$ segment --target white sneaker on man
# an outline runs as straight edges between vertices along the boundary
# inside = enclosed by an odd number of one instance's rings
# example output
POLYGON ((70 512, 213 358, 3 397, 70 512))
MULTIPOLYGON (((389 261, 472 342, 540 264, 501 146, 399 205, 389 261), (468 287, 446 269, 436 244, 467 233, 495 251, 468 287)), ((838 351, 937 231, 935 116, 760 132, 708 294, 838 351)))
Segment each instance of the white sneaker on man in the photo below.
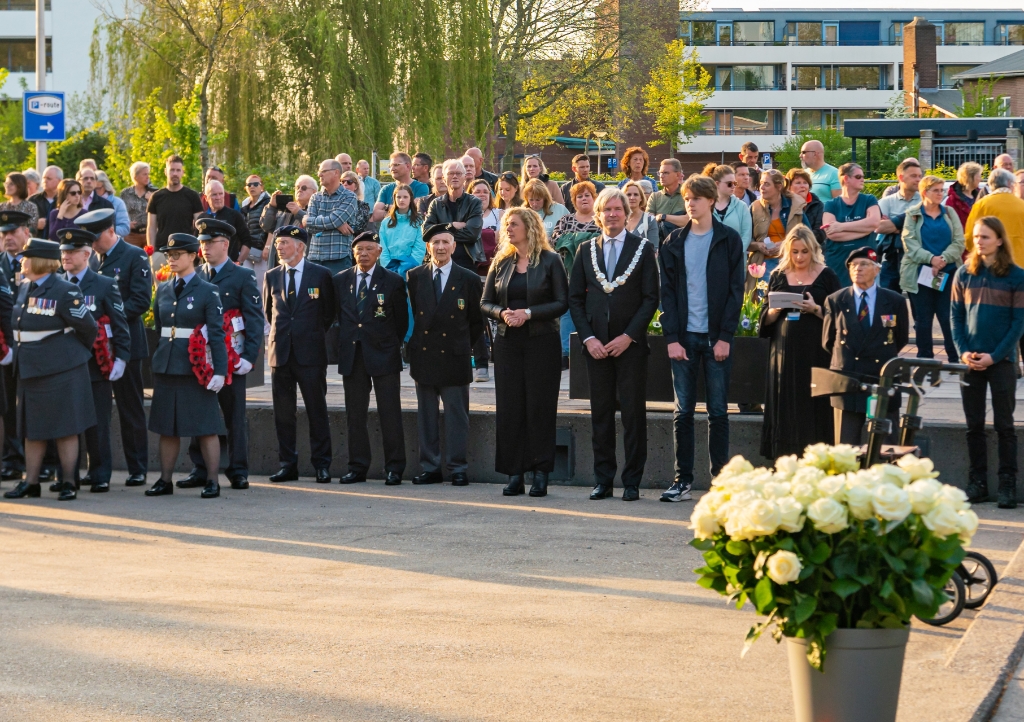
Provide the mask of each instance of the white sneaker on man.
POLYGON ((685 485, 680 482, 676 482, 660 496, 660 501, 665 502, 679 502, 688 500, 692 500, 691 489, 690 483, 685 485))

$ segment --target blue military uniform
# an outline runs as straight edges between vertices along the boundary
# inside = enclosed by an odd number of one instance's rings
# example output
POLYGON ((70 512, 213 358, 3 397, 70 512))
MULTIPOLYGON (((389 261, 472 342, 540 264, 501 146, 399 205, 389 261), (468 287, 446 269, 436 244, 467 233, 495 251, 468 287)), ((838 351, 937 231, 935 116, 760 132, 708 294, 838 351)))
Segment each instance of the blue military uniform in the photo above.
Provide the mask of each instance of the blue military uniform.
MULTIPOLYGON (((126 465, 130 476, 128 485, 144 485, 148 462, 148 439, 144 401, 142 362, 150 356, 143 316, 151 308, 153 289, 153 276, 145 252, 119 238, 106 253, 95 252, 90 259, 90 268, 100 275, 112 279, 117 283, 130 338, 130 352, 124 374, 112 384, 118 412, 126 465)), ((98 236, 106 229, 114 225, 114 213, 109 208, 85 213, 74 220, 76 224, 98 236)))
MULTIPOLYGON (((21 439, 17 435, 16 404, 17 394, 17 379, 13 363, 2 367, 1 375, 4 385, 4 413, 3 468, 2 475, 4 479, 20 479, 24 470, 24 452, 21 439)), ((0 274, 10 293, 10 299, 12 306, 20 282, 21 258, 20 254, 12 256, 7 251, 0 251, 0 274)), ((7 210, 0 212, 0 233, 9 232, 29 225, 31 219, 29 215, 19 211, 7 210)), ((11 308, 0 308, 9 326, 11 315, 11 308)), ((9 346, 13 348, 13 338, 5 329, 5 337, 9 346)))

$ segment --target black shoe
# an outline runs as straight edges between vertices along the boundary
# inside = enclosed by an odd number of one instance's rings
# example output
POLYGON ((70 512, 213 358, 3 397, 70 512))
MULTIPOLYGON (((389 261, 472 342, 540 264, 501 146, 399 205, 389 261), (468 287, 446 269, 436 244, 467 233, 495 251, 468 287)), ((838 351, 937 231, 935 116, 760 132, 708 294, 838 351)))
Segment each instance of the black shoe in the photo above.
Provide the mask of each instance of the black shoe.
POLYGON ((53 493, 59 493, 63 488, 63 482, 56 481, 49 485, 49 491, 53 493))
POLYGON ((56 481, 57 477, 56 469, 51 468, 49 469, 41 469, 39 476, 39 481, 42 483, 56 481))
POLYGON ((109 491, 109 481, 101 481, 99 482, 95 482, 90 485, 90 493, 105 493, 109 491))
POLYGON ((4 466, 0 474, 0 480, 6 481, 15 480, 21 480, 24 475, 24 470, 13 466, 4 466))
POLYGON ((12 490, 4 493, 4 498, 11 499, 18 499, 26 497, 37 498, 41 497, 41 486, 37 483, 31 484, 23 480, 12 490))
POLYGON ((365 482, 366 478, 365 474, 354 472, 349 472, 339 478, 339 484, 352 484, 365 482))
POLYGON ((232 489, 240 490, 244 490, 249 488, 249 483, 246 477, 242 475, 237 475, 232 477, 230 481, 230 485, 232 489))
POLYGON ((469 482, 467 474, 464 472, 457 472, 452 474, 451 478, 451 482, 452 486, 468 486, 469 482))
POLYGON ((1015 509, 1017 506, 1016 493, 1016 478, 1014 474, 1002 474, 999 476, 998 499, 998 508, 1005 509, 1015 509))
POLYGON ((193 469, 187 477, 176 482, 176 486, 181 489, 187 489, 205 487, 207 484, 207 478, 197 469, 193 469))
POLYGON ((613 497, 613 484, 598 483, 595 487, 589 497, 592 500, 598 500, 613 497))
POLYGON ((62 490, 58 497, 58 501, 66 501, 75 500, 77 497, 77 490, 75 484, 72 482, 64 482, 62 490))
POLYGON ((125 484, 126 487, 132 487, 141 486, 145 485, 146 481, 146 474, 132 474, 126 479, 125 484))
POLYGON ((327 484, 331 483, 331 478, 329 470, 325 468, 321 468, 316 470, 315 479, 316 483, 327 484))
POLYGON ((638 487, 632 486, 624 487, 622 497, 621 497, 623 501, 634 501, 639 500, 640 497, 638 487))
POLYGON ((269 477, 269 481, 275 483, 291 481, 295 481, 299 478, 297 470, 295 467, 281 467, 278 472, 274 473, 269 477))
POLYGON ((171 482, 166 481, 161 478, 149 489, 144 492, 146 496, 172 495, 174 492, 174 486, 171 482))
POLYGON ((509 483, 504 487, 502 492, 504 496, 514 496, 524 494, 525 490, 523 476, 520 474, 509 476, 509 483))
POLYGON ((529 492, 529 496, 534 497, 543 497, 547 495, 548 477, 548 472, 538 471, 534 471, 533 483, 529 492))
POLYGON ((443 474, 439 471, 428 471, 413 477, 412 482, 414 485, 435 484, 443 483, 443 474))
POLYGON ((396 472, 387 472, 385 481, 385 485, 391 486, 398 485, 402 484, 401 475, 396 472))
MULTIPOLYGON (((92 486, 92 476, 87 475, 79 481, 75 481, 74 486, 76 490, 80 489, 82 485, 88 486, 92 486)), ((63 489, 63 481, 54 481, 49 487, 49 491, 55 493, 60 493, 63 489)))
POLYGON ((220 497, 220 486, 218 480, 209 480, 201 493, 201 498, 208 499, 220 497))
POLYGON ((986 478, 972 476, 969 479, 966 491, 968 500, 971 504, 982 503, 988 501, 988 484, 986 478))

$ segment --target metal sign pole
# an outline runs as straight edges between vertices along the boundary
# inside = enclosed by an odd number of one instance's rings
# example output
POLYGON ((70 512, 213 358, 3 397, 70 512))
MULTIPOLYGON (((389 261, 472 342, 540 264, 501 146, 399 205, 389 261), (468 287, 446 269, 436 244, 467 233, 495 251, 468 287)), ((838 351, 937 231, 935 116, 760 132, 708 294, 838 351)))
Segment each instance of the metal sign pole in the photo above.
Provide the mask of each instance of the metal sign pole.
MULTIPOLYGON (((46 47, 45 24, 45 0, 36 0, 36 91, 42 91, 46 90, 46 47)), ((36 168, 41 177, 48 163, 46 141, 36 141, 36 168)))

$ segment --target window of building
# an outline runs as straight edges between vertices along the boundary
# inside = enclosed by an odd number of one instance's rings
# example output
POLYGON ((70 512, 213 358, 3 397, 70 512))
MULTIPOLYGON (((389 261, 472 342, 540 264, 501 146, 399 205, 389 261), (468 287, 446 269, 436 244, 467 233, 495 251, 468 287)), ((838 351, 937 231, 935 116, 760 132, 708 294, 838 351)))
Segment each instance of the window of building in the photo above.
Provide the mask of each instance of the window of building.
POLYGON ((999 23, 995 29, 995 43, 1001 45, 1024 45, 1024 24, 1016 23, 999 23))
POLYGON ((844 128, 844 124, 846 120, 869 119, 875 119, 884 118, 885 114, 885 110, 866 109, 845 109, 832 112, 835 118, 835 125, 841 132, 844 128))
POLYGON ((950 89, 955 87, 956 83, 954 79, 954 76, 972 69, 977 65, 939 65, 940 81, 940 88, 950 89))
POLYGON ((716 23, 712 21, 695 21, 692 23, 691 44, 699 46, 707 46, 716 44, 716 23))
POLYGON ((874 46, 879 44, 880 38, 880 21, 843 21, 838 24, 838 44, 842 46, 874 46))
POLYGON ((793 66, 793 81, 794 89, 803 90, 823 89, 827 90, 846 89, 891 89, 889 78, 889 66, 869 65, 818 65, 814 66, 793 66))
POLYGON ((841 131, 846 120, 883 118, 885 113, 884 109, 800 109, 792 111, 792 133, 797 134, 808 131, 826 129, 837 129, 841 131))
POLYGON ((733 45, 756 45, 775 44, 775 25, 773 20, 764 22, 733 22, 732 29, 733 45))
MULTIPOLYGON (((0 39, 0 66, 12 72, 35 72, 35 39, 0 39)), ((46 39, 46 72, 52 72, 52 39, 46 39)))
POLYGON ((706 135, 779 135, 783 133, 782 123, 783 111, 774 109, 738 109, 736 110, 708 110, 704 111, 705 121, 701 134, 706 135))
POLYGON ((821 66, 793 66, 793 88, 799 90, 813 90, 823 88, 822 70, 821 66))
POLYGON ((880 66, 838 66, 838 78, 837 89, 883 89, 883 74, 880 66))
POLYGON ((903 45, 903 27, 908 23, 900 21, 901 22, 893 22, 890 27, 889 32, 889 45, 903 45))
POLYGON ((823 44, 822 22, 788 22, 786 31, 787 41, 788 45, 819 46, 823 44))
POLYGON ((1003 117, 1010 117, 1011 113, 1011 96, 1002 96, 997 99, 998 101, 999 114, 1003 117))
POLYGON ((942 42, 946 45, 984 45, 984 22, 945 22, 943 25, 942 42))
POLYGON ((765 66, 718 66, 714 72, 716 90, 769 90, 778 89, 777 79, 783 75, 775 66, 767 65, 765 66))
POLYGON ((718 39, 718 44, 724 46, 732 45, 732 23, 717 23, 718 39))

